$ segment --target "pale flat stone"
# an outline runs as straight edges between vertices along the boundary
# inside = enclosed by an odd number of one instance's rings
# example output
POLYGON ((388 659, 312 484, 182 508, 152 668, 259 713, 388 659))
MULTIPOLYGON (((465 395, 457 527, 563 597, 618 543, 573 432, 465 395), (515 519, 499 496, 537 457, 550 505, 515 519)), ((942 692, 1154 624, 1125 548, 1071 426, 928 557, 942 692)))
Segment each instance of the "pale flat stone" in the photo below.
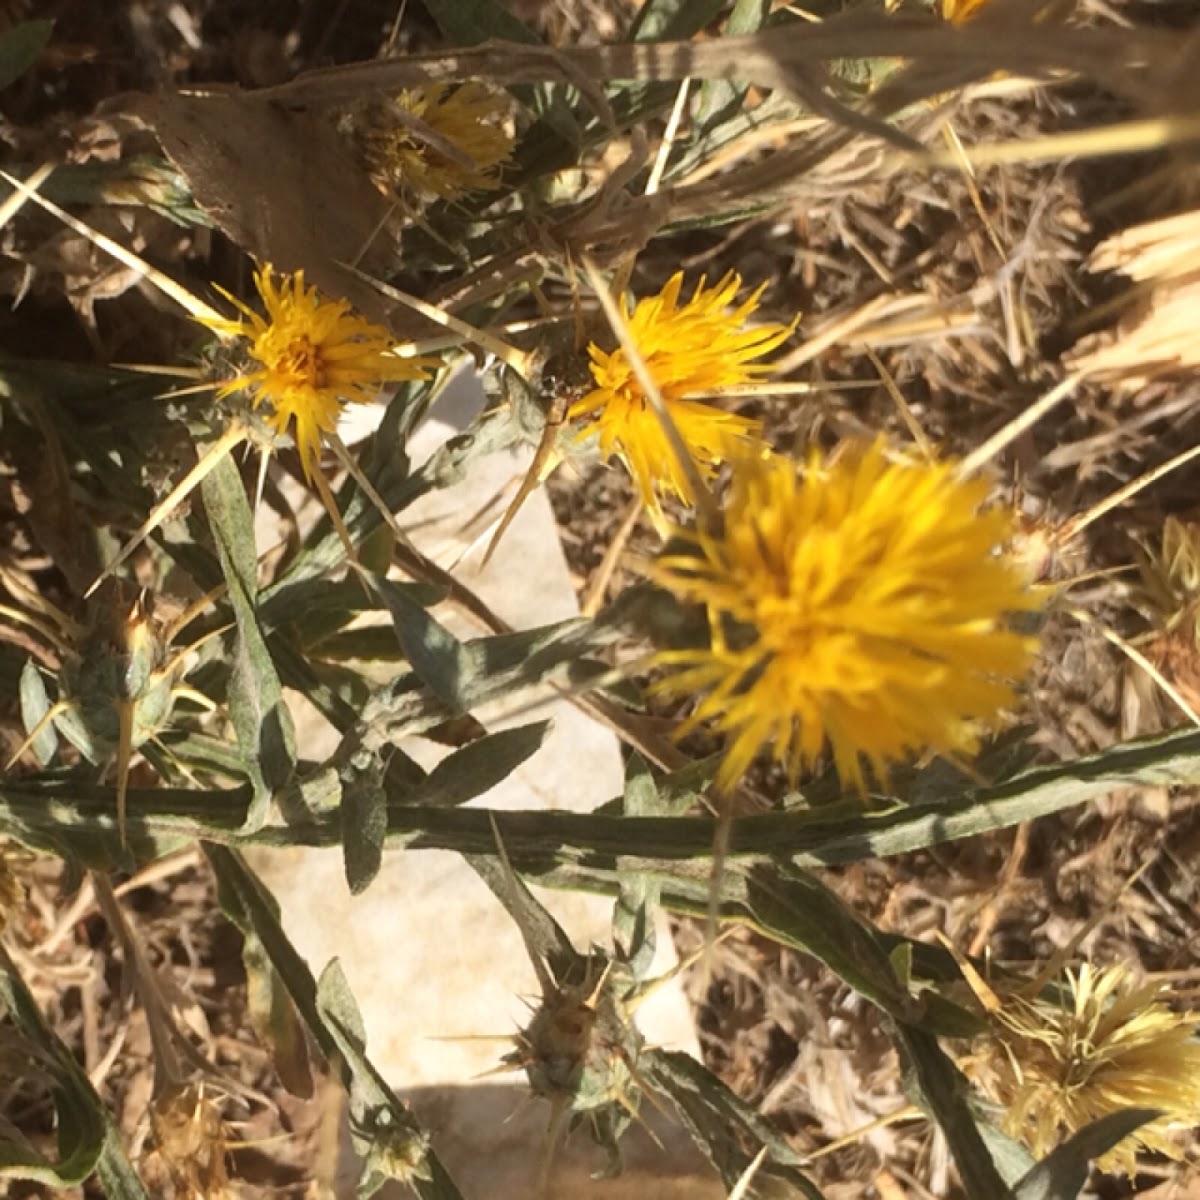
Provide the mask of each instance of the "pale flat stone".
MULTIPOLYGON (((531 1196, 549 1114, 546 1104, 529 1101, 525 1086, 473 1083, 510 1048, 505 1039, 526 1022, 538 987, 517 928, 496 900, 460 857, 447 852, 388 853, 381 874, 361 898, 350 897, 339 853, 297 849, 255 854, 254 864, 279 899, 286 929, 317 974, 332 957, 338 957, 364 1014, 370 1056, 390 1082, 412 1101, 434 1138, 434 1146, 468 1196, 498 1200, 531 1196)), ((516 628, 531 628, 578 614, 549 501, 541 491, 528 499, 487 568, 479 567, 489 530, 469 526, 469 517, 489 508, 482 525, 499 519, 530 455, 501 453, 471 465, 469 479, 406 510, 402 519, 421 549, 455 572, 516 628)), ((550 697, 535 711, 523 696, 515 713, 476 712, 490 730, 549 716, 554 724, 544 746, 509 779, 475 803, 494 808, 561 808, 587 812, 622 791, 621 753, 613 735, 563 700, 550 697)), ((593 1182, 587 1177, 604 1166, 599 1153, 581 1132, 556 1160, 552 1197, 713 1197, 724 1194, 681 1135, 654 1118, 664 1150, 642 1135, 631 1137, 631 1170, 617 1182, 593 1182)), ((698 1052, 690 1011, 679 985, 669 983, 639 1008, 638 1023, 651 1044, 698 1052)), ((577 894, 538 893, 581 950, 610 941, 611 901, 577 894)), ((428 423, 414 443, 415 458, 469 419, 483 398, 473 378, 460 378, 434 410, 449 413, 454 425, 428 423)), ((316 756, 337 742, 329 730, 303 728, 298 737, 306 755, 316 756)), ((404 749, 429 769, 446 750, 415 738, 404 749)), ((659 931, 659 972, 674 965, 674 949, 665 923, 659 931)), ((477 634, 438 613, 461 637, 477 634)))

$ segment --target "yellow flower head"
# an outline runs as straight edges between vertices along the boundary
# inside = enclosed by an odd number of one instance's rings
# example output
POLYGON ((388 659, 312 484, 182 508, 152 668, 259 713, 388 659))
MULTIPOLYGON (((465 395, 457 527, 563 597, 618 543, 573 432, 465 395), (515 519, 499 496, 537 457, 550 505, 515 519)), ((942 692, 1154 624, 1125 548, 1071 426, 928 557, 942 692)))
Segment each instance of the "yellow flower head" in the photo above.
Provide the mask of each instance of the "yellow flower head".
POLYGON ((419 138, 385 106, 373 104, 354 126, 354 135, 376 184, 399 195, 422 194, 439 199, 454 199, 470 192, 498 188, 500 168, 510 157, 515 140, 504 123, 508 108, 506 96, 469 81, 452 89, 446 83, 401 92, 394 106, 418 118, 469 158, 473 167, 456 161, 419 138))
MULTIPOLYGON (((703 277, 689 302, 678 304, 684 275, 674 274, 658 295, 638 302, 631 314, 627 297, 622 307, 632 338, 702 476, 710 477, 719 463, 731 460, 759 444, 760 423, 687 398, 755 381, 771 369, 768 364, 754 362, 781 344, 794 327, 772 324, 743 328, 757 308, 762 286, 736 307, 731 307, 742 282, 732 271, 713 287, 706 289, 703 277)), ((606 353, 593 344, 588 347, 595 387, 570 408, 571 418, 592 418, 580 437, 598 434, 601 455, 620 457, 630 471, 651 514, 661 516, 660 494, 674 495, 689 504, 695 502, 691 487, 623 349, 606 353)))
POLYGON ((1200 1049, 1195 1021, 1168 1008, 1162 988, 1153 982, 1134 987, 1129 971, 1121 965, 1098 969, 1088 963, 1069 973, 1062 1003, 1008 995, 992 1014, 992 1043, 985 1054, 974 1056, 964 1064, 1004 1110, 1004 1131, 1022 1140, 1039 1160, 1088 1123, 1124 1109, 1142 1107, 1162 1110, 1164 1115, 1134 1132, 1098 1161, 1102 1170, 1134 1174, 1138 1149, 1147 1149, 1178 1159, 1182 1153, 1169 1137, 1171 1131, 1200 1124, 1200 1049))
POLYGON ((438 363, 428 358, 401 358, 391 352, 393 344, 387 330, 354 313, 346 300, 326 301, 314 287, 305 287, 303 270, 275 281, 273 269, 268 263, 256 271, 255 282, 267 315, 259 315, 238 299, 223 292, 242 314, 238 318, 201 321, 220 335, 248 339, 248 354, 259 367, 239 375, 222 386, 220 396, 251 388, 256 409, 265 399, 270 405, 269 423, 281 434, 294 424, 293 435, 306 477, 311 480, 319 459, 322 434, 333 432, 343 403, 376 401, 378 390, 385 383, 428 378, 428 370, 438 363))
POLYGON ((813 763, 828 738, 841 780, 865 792, 864 759, 886 784, 889 764, 925 748, 949 754, 975 748, 978 720, 992 718, 1014 698, 1009 678, 1028 667, 1036 641, 1006 628, 1005 616, 1040 605, 1018 568, 996 552, 1010 531, 1010 517, 1001 510, 979 511, 988 489, 983 481, 958 479, 955 463, 915 464, 888 461, 881 441, 824 462, 814 454, 803 473, 788 459, 770 455, 737 461, 720 533, 674 531, 692 544, 688 552, 665 552, 649 570, 650 576, 683 600, 706 607, 710 630, 710 647, 660 652, 658 661, 680 669, 657 686, 668 695, 704 694, 681 733, 707 720, 730 741, 717 781, 724 788, 737 781, 762 746, 785 763, 791 776, 813 763))

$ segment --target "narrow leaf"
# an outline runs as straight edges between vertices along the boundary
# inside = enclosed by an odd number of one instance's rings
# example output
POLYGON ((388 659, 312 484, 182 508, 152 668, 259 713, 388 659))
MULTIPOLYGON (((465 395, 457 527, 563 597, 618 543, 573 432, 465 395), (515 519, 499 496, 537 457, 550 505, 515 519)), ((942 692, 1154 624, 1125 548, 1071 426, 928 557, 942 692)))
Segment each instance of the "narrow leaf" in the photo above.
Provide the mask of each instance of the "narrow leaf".
POLYGON ((566 933, 550 913, 536 898, 521 879, 498 856, 464 855, 465 859, 500 901, 519 929, 531 960, 540 974, 540 964, 545 963, 556 983, 578 982, 585 973, 588 960, 577 951, 566 933))
MULTIPOLYGON (((706 80, 702 87, 697 121, 700 132, 705 132, 742 113, 742 100, 747 89, 744 85, 725 80, 706 80)), ((757 33, 770 13, 770 0, 737 0, 724 28, 724 35, 728 37, 742 36, 757 33)))
POLYGON ((0 1144, 0 1178, 25 1179, 57 1189, 78 1188, 101 1164, 121 1186, 109 1194, 112 1200, 147 1200, 146 1194, 129 1166, 113 1124, 99 1096, 67 1046, 48 1025, 5 948, 0 943, 0 1002, 9 1025, 26 1045, 31 1067, 43 1069, 53 1083, 54 1104, 57 1121, 58 1161, 50 1162, 32 1148, 12 1141, 0 1144))
MULTIPOLYGON (((461 805, 478 797, 507 778, 540 748, 550 727, 550 721, 541 721, 486 735, 456 751, 440 762, 423 782, 414 789, 410 799, 413 804, 446 807, 461 805)), ((386 833, 386 797, 384 797, 383 824, 386 833)))
POLYGON ((339 1040, 357 1054, 366 1053, 366 1031, 361 1012, 338 959, 334 958, 327 964, 318 981, 317 988, 317 1001, 320 1012, 338 1032, 339 1040))
POLYGON ((347 882, 352 894, 359 895, 372 883, 381 868, 383 848, 387 830, 387 795, 379 780, 378 763, 372 763, 376 770, 343 772, 341 812, 344 842, 344 863, 347 882))
POLYGON ((802 946, 870 1000, 902 1020, 914 1020, 920 1009, 915 999, 900 985, 887 950, 878 940, 873 929, 846 906, 833 891, 814 876, 786 864, 776 869, 766 866, 753 867, 745 875, 745 909, 755 924, 776 939, 785 937, 790 944, 802 946))
POLYGON ((1157 1110, 1136 1108, 1110 1114, 1087 1125, 1030 1170, 1015 1188, 1015 1200, 1074 1200, 1082 1191, 1087 1181, 1091 1161, 1105 1154, 1137 1129, 1160 1115, 1157 1110))
POLYGON ((115 1128, 109 1131, 96 1167, 95 1174, 107 1200, 149 1200, 135 1169, 126 1152, 115 1128))
MULTIPOLYGON (((635 979, 640 982, 648 976, 656 951, 655 917, 658 909, 660 888, 650 873, 618 859, 619 890, 613 914, 613 930, 614 942, 623 958, 629 965, 635 979)), ((665 810, 648 765, 637 753, 631 755, 627 768, 624 798, 624 813, 629 816, 654 816, 665 810)))
POLYGON ((1035 1164, 1027 1149, 1017 1141, 1003 1133, 989 1121, 977 1115, 976 1120, 977 1128, 987 1148, 998 1173, 1008 1187, 1013 1188, 1028 1174, 1035 1164))
MULTIPOLYGON (((42 674, 31 659, 26 661, 20 676, 19 693, 21 716, 25 731, 30 732, 44 720, 52 705, 42 674)), ((53 721, 47 721, 30 746, 41 767, 49 764, 57 749, 57 738, 53 721)))
POLYGON ((436 620, 402 588, 383 578, 369 577, 370 585, 381 598, 391 614, 396 635, 414 671, 436 696, 456 712, 464 712, 469 706, 466 700, 466 688, 476 672, 475 655, 436 620))
POLYGON ((260 940, 252 930, 245 931, 242 956, 247 976, 247 997, 250 1020, 255 1033, 268 1049, 281 1081, 289 1093, 303 1099, 312 1098, 313 1083, 304 1031, 289 997, 260 940))
POLYGON ((725 0, 646 0, 632 26, 631 31, 633 41, 649 41, 686 40, 703 29, 717 17, 725 5, 725 0))
POLYGON ((644 1051, 637 1066, 648 1084, 671 1100, 688 1132, 721 1175, 727 1187, 734 1188, 760 1146, 767 1148, 768 1156, 761 1175, 778 1177, 795 1189, 795 1195, 814 1200, 822 1200, 822 1192, 801 1172, 802 1157, 788 1145, 781 1132, 752 1106, 739 1098, 708 1070, 686 1053, 651 1050, 644 1051))
POLYGON ((249 777, 255 789, 255 803, 247 819, 252 829, 266 821, 273 793, 289 782, 295 763, 294 734, 291 717, 282 696, 282 689, 255 607, 257 592, 257 564, 252 515, 239 473, 228 455, 212 469, 200 485, 238 628, 228 698, 230 713, 249 777))
POLYGON ((0 89, 6 88, 14 82, 32 66, 50 39, 54 28, 54 20, 34 20, 15 24, 0 36, 0 89))
POLYGON ((534 32, 496 0, 423 0, 424 6, 444 33, 456 44, 465 46, 474 45, 492 38, 533 45, 541 42, 534 32))
POLYGON ((996 1167, 979 1130, 968 1100, 969 1085, 934 1037, 897 1021, 893 1026, 897 1046, 904 1062, 906 1087, 935 1121, 945 1136, 962 1179, 965 1192, 974 1200, 1012 1200, 1009 1191, 996 1167))

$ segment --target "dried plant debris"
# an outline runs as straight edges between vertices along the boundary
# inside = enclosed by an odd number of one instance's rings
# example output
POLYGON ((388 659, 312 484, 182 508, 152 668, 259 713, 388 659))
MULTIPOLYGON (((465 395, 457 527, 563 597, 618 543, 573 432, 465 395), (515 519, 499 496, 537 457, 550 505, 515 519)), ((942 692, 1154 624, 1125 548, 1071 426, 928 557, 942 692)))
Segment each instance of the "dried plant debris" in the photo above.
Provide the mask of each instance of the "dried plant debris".
POLYGON ((1133 282, 1120 298, 1122 312, 1114 329, 1091 336, 1075 348, 1069 361, 1074 369, 1115 386, 1121 392, 1134 392, 1163 377, 1182 379, 1195 372, 1198 361, 1192 318, 1200 298, 1200 211, 1193 210, 1123 230, 1105 239, 1093 252, 1087 264, 1090 271, 1116 273, 1133 282))

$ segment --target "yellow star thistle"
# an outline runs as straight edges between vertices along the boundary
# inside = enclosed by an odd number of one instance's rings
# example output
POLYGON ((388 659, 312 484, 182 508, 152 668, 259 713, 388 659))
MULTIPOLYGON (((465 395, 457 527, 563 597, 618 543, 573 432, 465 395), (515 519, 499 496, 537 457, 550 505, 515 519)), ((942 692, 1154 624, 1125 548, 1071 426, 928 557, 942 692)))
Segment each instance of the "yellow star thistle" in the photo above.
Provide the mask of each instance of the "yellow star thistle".
POLYGON ((405 125, 387 114, 387 109, 373 104, 355 133, 373 178, 383 187, 401 195, 416 193, 451 200, 473 191, 498 188, 500 168, 510 157, 515 140, 503 122, 508 110, 507 97, 471 81, 452 89, 444 83, 401 92, 395 105, 423 122, 472 160, 472 168, 455 161, 419 138, 405 125))
POLYGON ((1025 671, 1035 651, 1036 640, 1006 628, 1007 614, 1035 609, 1042 603, 1017 566, 996 552, 1011 531, 1011 517, 1002 510, 979 511, 989 489, 984 481, 958 479, 956 463, 914 464, 888 461, 881 441, 825 461, 815 454, 802 473, 786 458, 770 455, 737 461, 720 533, 672 531, 692 544, 687 552, 666 552, 647 570, 653 579, 685 601, 706 607, 710 630, 709 648, 660 651, 656 661, 678 669, 657 687, 672 696, 704 694, 680 734, 708 721, 730 742, 716 781, 721 788, 732 787, 764 745, 794 776, 814 762, 828 739, 841 780, 865 793, 864 759, 886 785, 889 765, 918 751, 969 752, 976 747, 979 721, 994 717, 1015 698, 1009 679, 1025 671))
POLYGON ((963 1063, 1004 1110, 1002 1124, 1007 1133, 1022 1140, 1039 1160, 1088 1123, 1131 1107, 1159 1109, 1164 1115, 1134 1132, 1098 1161, 1101 1170, 1134 1173, 1139 1148, 1179 1159, 1182 1151, 1171 1141, 1170 1132, 1200 1124, 1200 1046, 1195 1019, 1169 1009, 1165 989, 1153 982, 1135 986, 1127 968, 1119 965, 1103 968, 1084 963, 1077 972, 1067 972, 1066 994, 1061 1003, 1008 995, 990 1015, 993 1036, 988 1051, 963 1063))
POLYGON ((218 394, 222 397, 243 389, 252 390, 255 409, 265 400, 270 404, 269 423, 278 433, 286 432, 290 426, 306 477, 311 481, 319 460, 322 435, 334 431, 343 404, 375 402, 380 387, 386 383, 428 378, 428 370, 437 366, 437 360, 417 357, 402 358, 391 352, 393 343, 387 330, 354 313, 346 300, 325 300, 315 287, 306 287, 302 270, 275 280, 273 268, 267 263, 255 273, 255 283, 267 313, 264 317, 221 289, 242 315, 233 319, 201 319, 202 323, 221 335, 248 339, 248 354, 259 366, 224 383, 218 394))
MULTIPOLYGON (((710 289, 702 277, 690 301, 679 304, 683 273, 674 274, 658 295, 638 301, 631 314, 627 297, 622 308, 632 337, 681 436, 703 477, 711 477, 718 466, 760 446, 760 423, 687 398, 757 381, 771 366, 754 362, 780 345, 795 327, 776 324, 742 328, 757 309, 762 286, 739 305, 731 307, 743 281, 732 271, 710 289)), ((589 345, 590 369, 596 387, 570 408, 571 419, 593 418, 579 436, 598 435, 601 455, 619 457, 629 470, 650 513, 661 519, 660 494, 673 495, 689 504, 695 503, 691 486, 623 348, 606 353, 593 344, 589 345)))

